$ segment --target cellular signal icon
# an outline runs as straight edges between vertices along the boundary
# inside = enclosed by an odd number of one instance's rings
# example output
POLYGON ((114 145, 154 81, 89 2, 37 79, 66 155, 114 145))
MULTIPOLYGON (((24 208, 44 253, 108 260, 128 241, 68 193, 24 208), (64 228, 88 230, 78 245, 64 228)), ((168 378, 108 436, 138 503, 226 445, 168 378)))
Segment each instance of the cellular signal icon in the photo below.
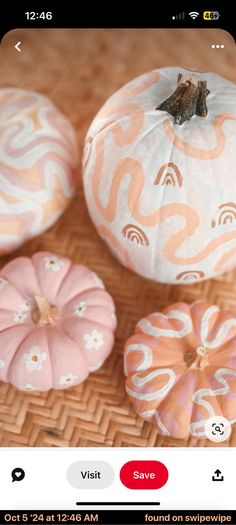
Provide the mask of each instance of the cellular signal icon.
POLYGON ((189 15, 194 21, 199 15, 199 13, 197 12, 190 12, 189 15))
POLYGON ((178 13, 177 15, 173 15, 172 18, 172 20, 184 20, 185 18, 185 12, 181 12, 183 13, 178 13))

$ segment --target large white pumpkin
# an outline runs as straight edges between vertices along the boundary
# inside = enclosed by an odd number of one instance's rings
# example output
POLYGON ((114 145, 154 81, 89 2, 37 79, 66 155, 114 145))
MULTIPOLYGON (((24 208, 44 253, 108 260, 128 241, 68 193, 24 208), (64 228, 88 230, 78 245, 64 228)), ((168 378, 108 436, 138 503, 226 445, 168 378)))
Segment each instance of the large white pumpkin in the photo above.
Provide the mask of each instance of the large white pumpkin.
POLYGON ((186 281, 191 282, 205 279, 221 273, 236 265, 236 85, 220 76, 210 73, 195 72, 178 67, 169 67, 154 71, 137 78, 122 88, 107 101, 93 121, 86 136, 83 164, 84 188, 90 215, 98 231, 121 262, 143 276, 162 282, 179 284, 186 281))

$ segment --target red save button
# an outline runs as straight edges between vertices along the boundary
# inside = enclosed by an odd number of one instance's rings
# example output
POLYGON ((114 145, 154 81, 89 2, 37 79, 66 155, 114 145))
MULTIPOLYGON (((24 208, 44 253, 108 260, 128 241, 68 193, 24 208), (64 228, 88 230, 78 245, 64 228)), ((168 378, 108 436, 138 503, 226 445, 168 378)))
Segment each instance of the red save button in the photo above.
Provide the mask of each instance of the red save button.
POLYGON ((148 490, 158 489, 165 485, 168 479, 168 471, 165 465, 158 461, 131 461, 123 465, 120 472, 120 477, 121 481, 127 488, 137 490, 148 490))

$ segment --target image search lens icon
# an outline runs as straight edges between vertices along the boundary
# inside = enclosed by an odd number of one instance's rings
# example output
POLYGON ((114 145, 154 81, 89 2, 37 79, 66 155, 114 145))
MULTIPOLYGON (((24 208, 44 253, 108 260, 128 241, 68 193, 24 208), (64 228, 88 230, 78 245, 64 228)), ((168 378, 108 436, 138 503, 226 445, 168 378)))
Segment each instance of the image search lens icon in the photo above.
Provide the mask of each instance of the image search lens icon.
POLYGON ((225 418, 222 416, 214 416, 210 418, 206 421, 205 427, 205 431, 206 435, 210 441, 217 442, 223 442, 227 440, 230 436, 231 432, 231 426, 230 421, 229 421, 225 418))
POLYGON ((14 469, 13 469, 11 474, 12 478, 12 482, 18 481, 22 481, 24 479, 25 475, 25 471, 21 468, 16 468, 14 469))

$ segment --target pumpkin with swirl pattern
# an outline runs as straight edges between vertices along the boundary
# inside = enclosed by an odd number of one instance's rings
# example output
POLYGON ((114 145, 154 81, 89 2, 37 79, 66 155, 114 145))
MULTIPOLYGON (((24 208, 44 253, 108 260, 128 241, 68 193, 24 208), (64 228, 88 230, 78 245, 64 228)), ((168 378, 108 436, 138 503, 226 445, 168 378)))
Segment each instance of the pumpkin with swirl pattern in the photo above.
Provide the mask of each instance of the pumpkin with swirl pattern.
POLYGON ((230 81, 213 73, 198 72, 177 67, 166 67, 140 76, 121 88, 107 100, 92 122, 86 136, 83 159, 83 175, 85 194, 90 214, 98 232, 121 263, 143 276, 160 282, 176 284, 197 282, 220 274, 236 266, 236 181, 235 177, 236 155, 236 85, 230 81))
POLYGON ((236 315, 228 311, 223 311, 217 306, 201 299, 190 305, 183 303, 178 303, 166 308, 163 313, 154 313, 140 320, 136 326, 134 334, 126 341, 124 357, 126 380, 126 390, 137 412, 141 417, 155 425, 161 434, 181 439, 191 436, 204 439, 206 435, 206 425, 209 418, 217 416, 225 417, 232 424, 236 423, 236 315))
POLYGON ((62 213, 73 195, 78 177, 78 148, 74 129, 68 120, 54 105, 48 98, 37 93, 25 90, 12 88, 5 88, 0 90, 0 255, 6 254, 19 246, 25 241, 39 234, 51 226, 62 213))

